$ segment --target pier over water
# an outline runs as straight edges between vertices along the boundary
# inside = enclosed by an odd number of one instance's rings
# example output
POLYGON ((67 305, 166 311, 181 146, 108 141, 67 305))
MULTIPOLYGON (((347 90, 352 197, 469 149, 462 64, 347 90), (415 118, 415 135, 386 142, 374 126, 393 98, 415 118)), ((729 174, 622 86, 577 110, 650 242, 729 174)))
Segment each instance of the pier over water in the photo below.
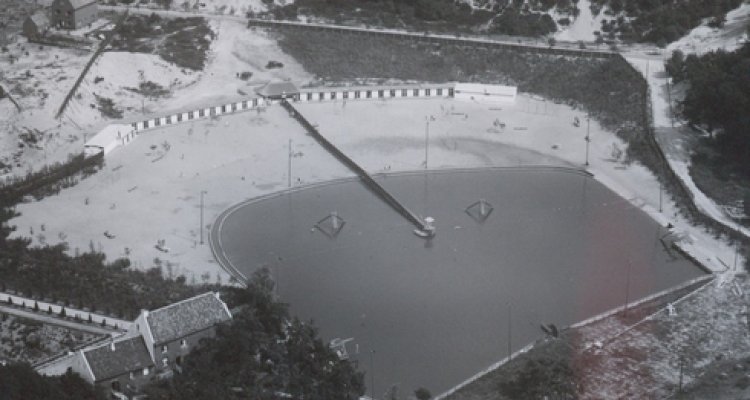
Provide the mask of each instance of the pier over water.
POLYGON ((284 99, 280 103, 290 114, 296 120, 328 151, 355 173, 368 188, 377 195, 390 206, 415 226, 421 232, 425 232, 425 235, 431 236, 434 232, 434 228, 431 224, 420 218, 402 204, 381 185, 372 178, 366 171, 329 141, 290 103, 284 99))

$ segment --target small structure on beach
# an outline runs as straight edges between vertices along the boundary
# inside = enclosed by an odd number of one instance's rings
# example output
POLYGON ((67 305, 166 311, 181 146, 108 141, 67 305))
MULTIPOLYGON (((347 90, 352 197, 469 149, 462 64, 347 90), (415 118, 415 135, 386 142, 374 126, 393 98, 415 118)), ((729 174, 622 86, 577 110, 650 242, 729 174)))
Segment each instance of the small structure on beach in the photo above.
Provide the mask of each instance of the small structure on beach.
POLYGON ((288 99, 299 100, 300 92, 296 85, 287 81, 282 82, 270 82, 260 88, 256 89, 256 93, 265 99, 270 100, 277 100, 288 99))
POLYGON ((84 153, 88 156, 94 155, 100 153, 107 154, 119 146, 124 146, 136 137, 135 129, 131 125, 119 124, 112 124, 107 126, 85 143, 84 148, 84 153))

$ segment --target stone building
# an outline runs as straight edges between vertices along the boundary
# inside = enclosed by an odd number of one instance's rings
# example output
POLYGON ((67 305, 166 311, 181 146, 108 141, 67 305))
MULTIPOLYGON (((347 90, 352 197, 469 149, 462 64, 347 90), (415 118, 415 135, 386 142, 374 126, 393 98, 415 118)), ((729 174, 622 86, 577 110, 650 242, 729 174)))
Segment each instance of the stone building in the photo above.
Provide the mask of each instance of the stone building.
POLYGON ((50 8, 49 13, 50 20, 53 27, 65 29, 77 29, 92 24, 98 17, 98 9, 97 0, 54 0, 50 8))
POLYGON ((231 320, 232 316, 225 303, 220 300, 218 293, 209 292, 151 311, 143 310, 127 333, 105 343, 79 350, 73 357, 71 369, 89 382, 117 393, 135 394, 147 383, 155 379, 170 377, 175 372, 181 372, 181 366, 185 356, 199 345, 202 338, 214 337, 217 324, 231 320))
POLYGON ((31 41, 41 39, 46 33, 50 26, 50 21, 45 11, 38 11, 25 19, 22 26, 23 35, 31 41))

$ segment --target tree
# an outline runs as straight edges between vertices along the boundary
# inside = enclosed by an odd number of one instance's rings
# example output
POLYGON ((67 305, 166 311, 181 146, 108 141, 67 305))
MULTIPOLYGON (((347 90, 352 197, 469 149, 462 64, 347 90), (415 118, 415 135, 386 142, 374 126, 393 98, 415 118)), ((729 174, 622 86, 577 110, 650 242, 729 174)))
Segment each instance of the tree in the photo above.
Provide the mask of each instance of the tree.
POLYGON ((28 399, 43 400, 103 400, 107 398, 102 391, 95 388, 69 369, 66 373, 59 377, 50 377, 39 375, 29 364, 12 364, 5 366, 0 365, 0 394, 4 400, 24 400, 28 399))
POLYGON ((665 69, 669 76, 671 76, 676 83, 681 82, 684 78, 685 60, 684 53, 679 50, 675 50, 669 60, 665 64, 665 69))
POLYGON ((236 310, 230 323, 218 326, 215 338, 204 341, 202 345, 186 357, 182 374, 176 375, 172 381, 158 383, 147 388, 146 392, 151 399, 201 399, 234 398, 273 399, 278 397, 278 393, 285 393, 295 398, 342 400, 355 400, 364 393, 363 375, 347 361, 343 361, 319 338, 317 329, 311 324, 295 319, 290 320, 286 306, 275 301, 273 295, 273 282, 267 269, 263 268, 255 273, 245 289, 227 289, 226 300, 236 310))
POLYGON ((423 387, 419 387, 414 393, 417 400, 429 400, 433 397, 432 396, 431 392, 427 389, 423 387))

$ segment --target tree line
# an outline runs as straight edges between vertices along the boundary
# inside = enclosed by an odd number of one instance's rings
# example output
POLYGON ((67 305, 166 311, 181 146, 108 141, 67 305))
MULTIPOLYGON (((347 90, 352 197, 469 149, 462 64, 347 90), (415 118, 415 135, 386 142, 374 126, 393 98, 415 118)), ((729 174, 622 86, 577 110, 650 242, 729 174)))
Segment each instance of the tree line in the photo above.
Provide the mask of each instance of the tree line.
POLYGON ((672 77, 674 83, 686 83, 688 87, 685 97, 678 105, 678 113, 692 125, 705 128, 710 133, 710 142, 721 155, 727 164, 746 177, 750 178, 750 112, 750 47, 750 43, 746 43, 743 47, 733 52, 719 50, 700 56, 693 54, 687 56, 676 50, 666 64, 667 73, 672 77))

